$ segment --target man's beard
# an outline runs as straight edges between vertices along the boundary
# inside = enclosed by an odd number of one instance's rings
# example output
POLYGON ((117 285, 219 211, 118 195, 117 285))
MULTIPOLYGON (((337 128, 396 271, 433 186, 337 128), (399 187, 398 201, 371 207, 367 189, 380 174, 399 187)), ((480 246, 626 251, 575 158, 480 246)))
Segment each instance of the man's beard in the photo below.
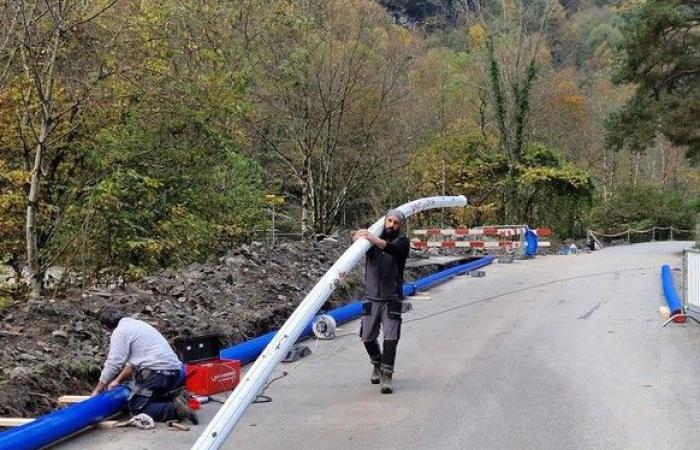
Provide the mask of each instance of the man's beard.
POLYGON ((383 233, 384 237, 392 239, 398 236, 399 232, 393 229, 389 228, 385 228, 383 233))

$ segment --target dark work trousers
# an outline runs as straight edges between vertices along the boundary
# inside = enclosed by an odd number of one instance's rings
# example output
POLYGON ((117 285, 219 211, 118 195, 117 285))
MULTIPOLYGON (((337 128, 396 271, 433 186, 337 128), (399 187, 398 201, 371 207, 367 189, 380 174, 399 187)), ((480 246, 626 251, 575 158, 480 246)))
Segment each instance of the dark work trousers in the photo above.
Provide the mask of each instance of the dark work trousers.
POLYGON ((168 371, 164 373, 152 372, 144 378, 136 376, 134 381, 135 385, 132 389, 133 393, 129 401, 129 408, 132 415, 136 415, 141 413, 145 413, 152 417, 154 421, 161 422, 177 419, 176 409, 172 399, 174 390, 178 387, 179 371, 168 371))
POLYGON ((362 306, 361 328, 360 333, 363 343, 373 364, 380 364, 382 370, 393 371, 395 362, 397 345, 399 340, 402 320, 401 313, 402 309, 402 305, 401 301, 365 301, 362 306), (381 349, 377 340, 381 328, 384 337, 383 344, 383 349, 381 349))

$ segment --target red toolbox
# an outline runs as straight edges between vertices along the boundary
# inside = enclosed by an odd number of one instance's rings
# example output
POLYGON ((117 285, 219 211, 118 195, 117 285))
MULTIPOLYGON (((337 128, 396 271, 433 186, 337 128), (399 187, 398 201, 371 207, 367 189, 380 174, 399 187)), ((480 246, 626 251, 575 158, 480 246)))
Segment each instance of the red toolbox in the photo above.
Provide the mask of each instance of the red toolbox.
POLYGON ((186 389, 190 392, 197 395, 211 395, 226 391, 233 390, 239 382, 240 378, 240 361, 236 360, 218 359, 218 358, 198 362, 186 363, 186 389))

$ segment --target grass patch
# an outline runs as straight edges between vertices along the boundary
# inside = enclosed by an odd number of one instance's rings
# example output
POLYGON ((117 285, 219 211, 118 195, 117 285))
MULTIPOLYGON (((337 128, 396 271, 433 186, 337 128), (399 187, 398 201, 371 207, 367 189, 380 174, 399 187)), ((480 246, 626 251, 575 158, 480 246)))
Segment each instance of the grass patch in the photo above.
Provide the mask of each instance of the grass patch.
POLYGON ((26 299, 27 293, 27 289, 22 286, 6 285, 0 283, 0 311, 2 311, 8 307, 13 303, 21 300, 26 299))

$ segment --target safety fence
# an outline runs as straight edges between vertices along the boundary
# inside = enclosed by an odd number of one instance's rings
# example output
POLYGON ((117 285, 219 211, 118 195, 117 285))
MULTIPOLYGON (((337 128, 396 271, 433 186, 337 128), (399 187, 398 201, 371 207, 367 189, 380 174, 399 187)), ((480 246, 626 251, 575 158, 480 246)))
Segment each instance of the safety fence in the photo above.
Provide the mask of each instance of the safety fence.
MULTIPOLYGON (((526 246, 525 241, 525 233, 530 228, 526 225, 490 225, 481 227, 440 229, 436 228, 412 230, 414 236, 411 240, 411 247, 417 250, 440 249, 501 249, 507 251, 522 249, 526 246)), ((536 228, 536 232, 539 242, 539 247, 548 247, 552 244, 548 239, 552 234, 552 230, 548 228, 536 228)))
POLYGON ((590 230, 588 231, 589 237, 593 237, 598 241, 599 245, 605 246, 629 244, 647 242, 673 240, 692 240, 694 231, 681 229, 671 226, 668 227, 653 227, 643 230, 635 230, 631 229, 613 234, 606 234, 601 232, 590 230))

